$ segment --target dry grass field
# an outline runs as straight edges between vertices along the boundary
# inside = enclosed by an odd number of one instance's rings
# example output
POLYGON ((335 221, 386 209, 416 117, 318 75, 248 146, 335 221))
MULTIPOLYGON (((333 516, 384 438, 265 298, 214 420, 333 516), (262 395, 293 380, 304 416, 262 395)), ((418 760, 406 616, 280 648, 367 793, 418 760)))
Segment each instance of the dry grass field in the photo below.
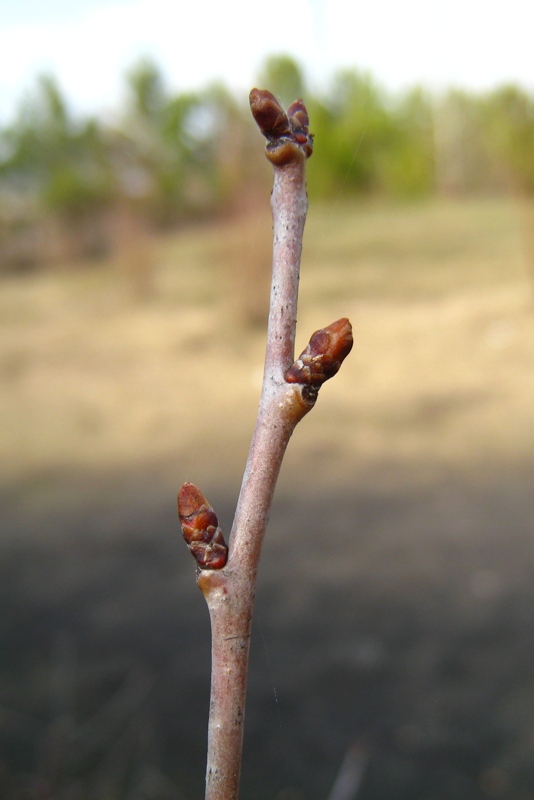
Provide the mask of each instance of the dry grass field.
MULTIPOLYGON (((513 206, 502 199, 399 206, 339 204, 311 209, 305 236, 297 346, 304 346, 312 331, 346 314, 354 324, 355 348, 339 375, 323 389, 316 408, 297 429, 284 466, 264 550, 253 648, 243 784, 245 800, 325 800, 346 748, 354 739, 367 748, 368 764, 358 799, 441 800, 532 797, 534 784, 534 291, 513 206)), ((262 373, 264 330, 245 321, 247 304, 260 309, 270 260, 268 213, 188 230, 147 243, 153 276, 152 292, 133 300, 125 274, 114 264, 64 266, 53 273, 5 278, 0 290, 0 461, 2 502, 0 660, 0 795, 8 800, 195 800, 201 796, 208 693, 209 639, 207 613, 194 581, 194 568, 175 520, 175 491, 185 479, 201 485, 228 530, 253 427, 262 373)))

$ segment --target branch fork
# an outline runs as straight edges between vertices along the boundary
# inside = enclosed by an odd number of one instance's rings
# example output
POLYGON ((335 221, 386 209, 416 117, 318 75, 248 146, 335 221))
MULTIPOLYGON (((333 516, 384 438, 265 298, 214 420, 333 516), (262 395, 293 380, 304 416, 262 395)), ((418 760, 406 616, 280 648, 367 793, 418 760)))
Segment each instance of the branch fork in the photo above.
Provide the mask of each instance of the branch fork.
POLYGON ((238 798, 250 636, 257 570, 274 490, 287 445, 296 425, 313 408, 321 385, 336 374, 353 345, 351 324, 345 317, 314 333, 302 354, 295 361, 294 349, 299 276, 303 232, 307 211, 305 164, 313 149, 313 138, 309 131, 308 113, 302 100, 295 101, 286 112, 269 91, 253 89, 250 94, 251 110, 260 130, 267 139, 266 155, 274 168, 274 184, 271 200, 273 219, 273 268, 264 373, 259 409, 229 542, 227 547, 215 513, 200 490, 191 483, 184 484, 178 495, 178 511, 184 537, 197 562, 197 582, 207 600, 212 628, 212 670, 205 800, 234 800, 238 798))

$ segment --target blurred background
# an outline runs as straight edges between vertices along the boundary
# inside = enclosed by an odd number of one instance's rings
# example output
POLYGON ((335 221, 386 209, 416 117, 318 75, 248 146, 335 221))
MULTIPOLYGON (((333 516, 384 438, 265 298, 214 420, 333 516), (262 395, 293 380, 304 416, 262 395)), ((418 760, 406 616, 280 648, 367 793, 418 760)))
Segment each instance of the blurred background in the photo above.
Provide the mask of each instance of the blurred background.
POLYGON ((0 491, 2 530, 0 541, 0 795, 8 800, 192 800, 202 797, 211 658, 208 614, 176 519, 175 493, 186 479, 200 485, 228 533, 254 424, 261 383, 271 259, 270 168, 246 101, 253 84, 271 90, 285 103, 304 97, 316 146, 308 166, 309 212, 303 254, 297 352, 315 330, 344 315, 354 323, 355 350, 292 438, 277 491, 262 559, 253 636, 242 795, 251 800, 327 800, 345 753, 355 743, 365 771, 357 799, 531 799, 534 785, 534 542, 534 92, 523 4, 512 2, 498 14, 476 2, 450 2, 446 12, 416 1, 347 7, 335 0, 295 0, 283 11, 237 0, 170 9, 162 0, 20 2, 0 14, 0 280, 0 491))

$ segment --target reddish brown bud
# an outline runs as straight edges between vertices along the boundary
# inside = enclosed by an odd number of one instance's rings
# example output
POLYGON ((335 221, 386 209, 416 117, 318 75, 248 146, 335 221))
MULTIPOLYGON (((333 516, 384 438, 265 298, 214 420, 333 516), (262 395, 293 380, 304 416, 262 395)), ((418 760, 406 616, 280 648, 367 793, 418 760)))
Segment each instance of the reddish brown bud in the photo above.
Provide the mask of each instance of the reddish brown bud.
POLYGON ((287 112, 291 127, 294 130, 298 130, 308 133, 309 119, 307 110, 301 98, 292 103, 287 112))
POLYGON ((178 512, 184 538, 201 569, 220 569, 226 565, 228 554, 228 549, 221 530, 219 526, 217 517, 205 497, 195 485, 190 483, 185 483, 181 488, 178 494, 178 512))
POLYGON ((281 105, 269 91, 265 90, 253 89, 250 93, 250 103, 252 114, 262 133, 268 140, 266 151, 268 159, 277 166, 281 166, 296 158, 302 158, 302 153, 307 158, 312 154, 313 146, 313 138, 309 132, 309 123, 307 111, 302 100, 298 100, 293 103, 286 114, 281 105))
POLYGON ((263 135, 270 139, 277 139, 283 136, 289 136, 291 132, 288 117, 286 113, 276 99, 273 94, 266 90, 252 89, 249 96, 250 107, 255 120, 263 135))
POLYGON ((302 100, 300 99, 292 103, 287 112, 292 133, 292 137, 295 143, 299 144, 307 157, 310 157, 313 151, 313 138, 309 132, 309 118, 307 110, 302 100))
POLYGON ((343 361, 349 353, 353 345, 352 328, 348 318, 343 318, 324 328, 319 330, 314 333, 304 351, 286 373, 285 378, 287 382, 302 384, 309 388, 307 399, 315 399, 318 390, 323 383, 337 373, 343 361))

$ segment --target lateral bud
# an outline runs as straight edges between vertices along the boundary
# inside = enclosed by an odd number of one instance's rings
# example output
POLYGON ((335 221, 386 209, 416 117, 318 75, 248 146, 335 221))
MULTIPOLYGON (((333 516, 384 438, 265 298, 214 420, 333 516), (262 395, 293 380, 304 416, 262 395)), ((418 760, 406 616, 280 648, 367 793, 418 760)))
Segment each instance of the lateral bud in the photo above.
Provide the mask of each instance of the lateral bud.
POLYGON ((266 151, 267 158, 276 166, 283 166, 296 159, 308 158, 313 153, 313 137, 309 131, 309 122, 307 110, 301 99, 294 101, 286 112, 271 92, 266 90, 252 89, 249 96, 251 111, 260 130, 267 140, 266 151))
POLYGON ((199 489, 193 483, 185 483, 181 488, 178 494, 178 513, 184 538, 199 567, 203 569, 221 569, 226 565, 228 554, 228 548, 226 544, 215 512, 199 489))
POLYGON ((322 384, 338 372, 342 363, 353 347, 352 326, 347 318, 343 318, 328 326, 313 333, 307 347, 286 373, 285 380, 290 383, 298 383, 303 385, 306 390, 303 394, 306 400, 314 401, 322 384))

